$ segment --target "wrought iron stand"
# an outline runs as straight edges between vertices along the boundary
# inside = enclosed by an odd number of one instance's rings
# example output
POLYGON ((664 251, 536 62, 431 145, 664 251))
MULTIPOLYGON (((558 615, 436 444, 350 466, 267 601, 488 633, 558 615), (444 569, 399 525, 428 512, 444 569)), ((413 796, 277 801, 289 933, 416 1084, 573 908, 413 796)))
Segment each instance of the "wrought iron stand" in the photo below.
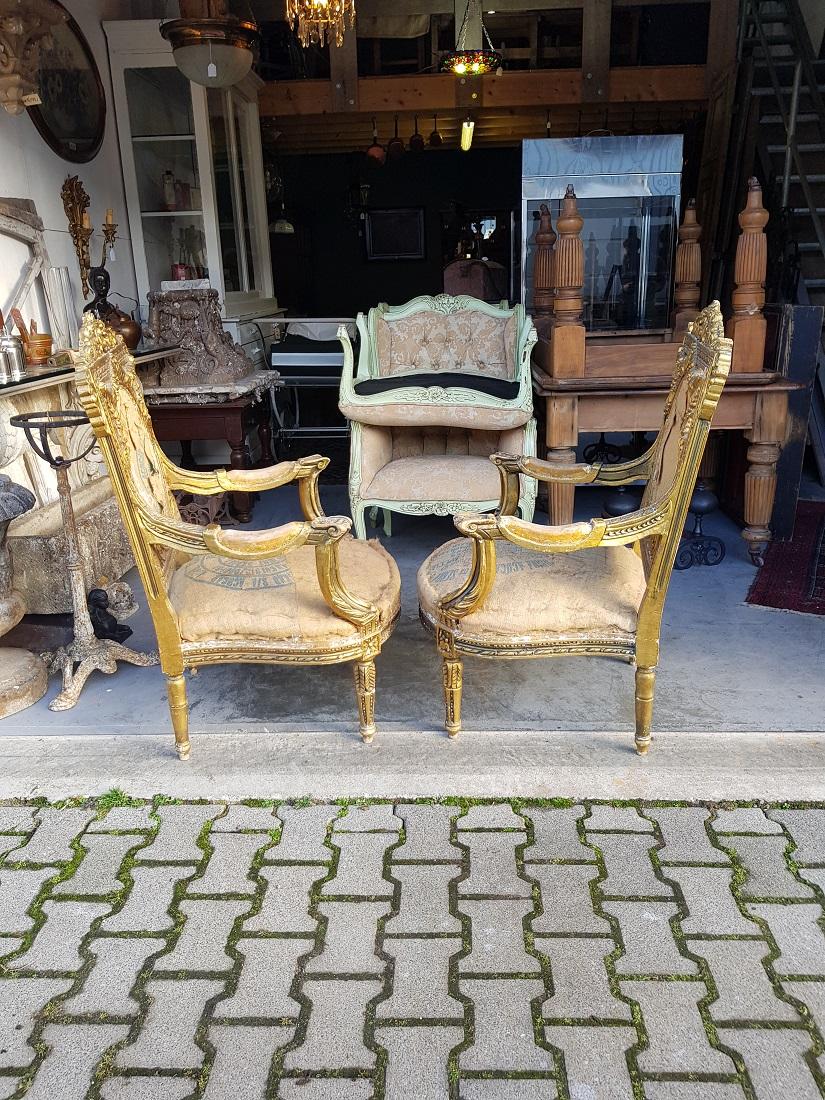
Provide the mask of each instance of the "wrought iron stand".
POLYGON ((158 664, 157 653, 140 653, 112 640, 97 638, 94 633, 87 605, 87 595, 68 474, 69 466, 87 456, 95 445, 94 436, 85 451, 72 458, 53 453, 48 432, 62 428, 75 428, 89 421, 86 414, 75 410, 57 410, 22 414, 10 417, 10 423, 24 431, 28 442, 37 455, 55 471, 66 542, 67 569, 74 613, 74 640, 66 647, 60 647, 47 658, 49 672, 62 672, 62 690, 49 704, 49 710, 56 711, 71 709, 77 702, 81 691, 91 673, 96 670, 109 674, 115 673, 118 660, 145 667, 158 664))

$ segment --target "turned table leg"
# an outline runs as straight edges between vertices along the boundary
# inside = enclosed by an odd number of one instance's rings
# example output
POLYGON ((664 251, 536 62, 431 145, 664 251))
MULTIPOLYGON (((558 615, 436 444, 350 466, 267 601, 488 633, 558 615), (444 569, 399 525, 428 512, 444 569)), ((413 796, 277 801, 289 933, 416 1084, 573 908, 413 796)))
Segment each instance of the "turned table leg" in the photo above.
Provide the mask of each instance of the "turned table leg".
MULTIPOLYGON (((241 434, 239 438, 231 439, 227 441, 230 447, 230 468, 235 469, 250 469, 249 453, 246 445, 245 434, 241 434)), ((244 523, 250 522, 252 517, 252 505, 251 494, 244 492, 233 492, 231 495, 232 509, 239 522, 244 523)))
POLYGON ((775 394, 759 394, 755 410, 754 427, 745 435, 749 443, 747 452, 748 468, 745 478, 744 499, 744 515, 746 526, 742 533, 752 560, 757 567, 764 563, 764 556, 772 536, 770 526, 777 484, 776 467, 787 428, 787 393, 775 394))
POLYGON ((769 524, 773 510, 776 488, 776 468, 780 450, 779 443, 760 443, 749 444, 747 455, 749 465, 745 478, 744 516, 746 524, 742 535, 748 546, 748 552, 754 564, 760 567, 764 562, 764 556, 772 536, 769 524))
MULTIPOLYGON (((576 448, 578 441, 578 401, 576 397, 549 395, 546 404, 546 430, 547 460, 558 465, 571 465, 576 463, 576 448)), ((570 523, 573 519, 575 485, 550 481, 547 485, 548 497, 548 516, 550 525, 560 525, 570 523)))

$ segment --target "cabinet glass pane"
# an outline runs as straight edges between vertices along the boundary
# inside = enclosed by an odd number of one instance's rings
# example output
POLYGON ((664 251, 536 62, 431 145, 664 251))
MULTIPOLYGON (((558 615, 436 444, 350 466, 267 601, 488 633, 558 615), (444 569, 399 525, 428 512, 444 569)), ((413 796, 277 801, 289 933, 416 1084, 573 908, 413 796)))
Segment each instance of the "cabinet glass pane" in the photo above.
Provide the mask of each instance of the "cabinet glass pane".
POLYGON ((230 92, 210 89, 207 94, 210 119, 218 225, 221 247, 226 293, 252 291, 255 287, 255 279, 252 249, 254 236, 250 222, 249 179, 248 167, 249 157, 246 136, 244 103, 230 92))
POLYGON ((208 277, 199 175, 189 82, 174 66, 126 69, 125 76, 139 205, 149 286, 159 290, 161 281, 208 277))
MULTIPOLYGON (((623 331, 665 329, 669 323, 676 225, 674 196, 582 198, 577 200, 578 211, 584 222, 581 234, 585 259, 585 274, 583 291, 584 323, 588 331, 623 331)), ((541 199, 527 202, 528 231, 525 280, 528 311, 532 307, 535 234, 541 199)), ((554 229, 560 212, 560 199, 550 203, 554 229)))

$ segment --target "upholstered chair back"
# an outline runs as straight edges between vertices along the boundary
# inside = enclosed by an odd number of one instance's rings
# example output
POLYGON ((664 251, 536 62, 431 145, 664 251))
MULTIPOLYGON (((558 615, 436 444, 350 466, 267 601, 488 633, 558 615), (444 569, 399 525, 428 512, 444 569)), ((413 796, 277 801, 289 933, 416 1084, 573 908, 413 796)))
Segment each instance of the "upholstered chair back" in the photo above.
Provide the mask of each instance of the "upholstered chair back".
POLYGON ((724 328, 717 302, 712 304, 689 327, 678 353, 670 390, 665 403, 662 427, 655 442, 651 472, 642 499, 642 509, 654 509, 669 502, 671 520, 668 533, 645 539, 641 547, 648 575, 648 589, 657 591, 667 584, 687 514, 712 419, 730 368, 732 342, 724 338, 724 328))
POLYGON ((457 372, 512 380, 516 378, 516 341, 518 324, 515 312, 508 310, 505 315, 491 316, 471 304, 450 313, 443 313, 425 308, 408 316, 397 316, 377 310, 372 320, 375 328, 378 375, 383 377, 404 374, 439 373, 457 372))
POLYGON ((180 522, 180 513, 164 473, 164 456, 156 439, 132 358, 120 337, 91 314, 87 314, 81 327, 77 390, 82 405, 90 420, 106 463, 146 593, 156 613, 172 617, 166 593, 167 580, 180 558, 175 551, 150 543, 136 515, 140 511, 149 515, 161 515, 180 522))

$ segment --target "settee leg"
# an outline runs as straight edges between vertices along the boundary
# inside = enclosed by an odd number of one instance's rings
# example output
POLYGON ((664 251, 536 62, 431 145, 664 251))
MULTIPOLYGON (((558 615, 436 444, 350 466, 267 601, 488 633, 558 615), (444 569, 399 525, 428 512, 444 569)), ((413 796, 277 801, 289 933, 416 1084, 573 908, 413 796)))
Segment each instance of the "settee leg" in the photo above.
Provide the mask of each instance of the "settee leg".
POLYGON ((181 760, 187 759, 190 754, 191 747, 188 730, 188 708, 186 686, 184 675, 180 674, 179 676, 166 676, 169 708, 174 731, 177 752, 181 760))
POLYGON ((352 508, 355 534, 358 539, 366 540, 367 536, 365 517, 365 507, 361 505, 353 505, 352 508))
POLYGON ((636 688, 635 693, 635 711, 636 725, 635 742, 637 754, 643 755, 647 753, 650 744, 656 669, 652 667, 637 667, 635 677, 636 688))
POLYGON ((443 658, 443 680, 445 704, 445 728, 450 738, 456 737, 461 728, 461 710, 463 675, 462 663, 459 659, 443 658))
POLYGON ((359 712, 360 732, 363 741, 368 744, 372 742, 376 730, 375 721, 375 665, 373 660, 355 662, 354 668, 355 685, 359 712))

